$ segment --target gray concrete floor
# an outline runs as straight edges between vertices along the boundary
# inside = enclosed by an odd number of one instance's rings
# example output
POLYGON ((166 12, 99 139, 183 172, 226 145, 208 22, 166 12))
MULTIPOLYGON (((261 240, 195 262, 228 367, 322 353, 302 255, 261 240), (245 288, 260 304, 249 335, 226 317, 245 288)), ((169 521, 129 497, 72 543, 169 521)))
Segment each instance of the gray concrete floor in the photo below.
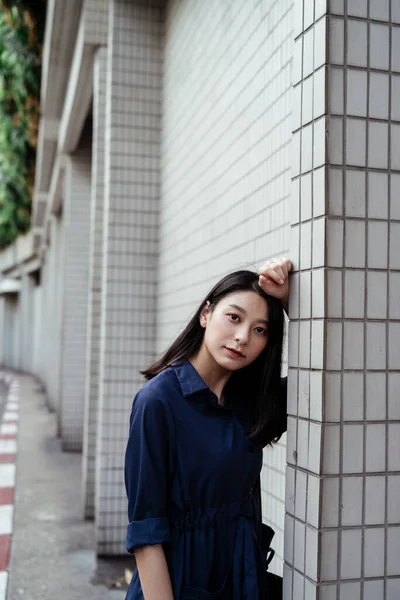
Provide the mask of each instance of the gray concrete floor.
POLYGON ((133 569, 133 558, 129 556, 111 559, 97 558, 94 551, 94 523, 82 520, 81 479, 81 455, 62 452, 56 434, 55 415, 49 412, 40 385, 31 377, 18 375, 21 387, 20 421, 18 439, 16 497, 7 600, 117 600, 124 600, 127 586, 124 581, 125 568, 133 569))

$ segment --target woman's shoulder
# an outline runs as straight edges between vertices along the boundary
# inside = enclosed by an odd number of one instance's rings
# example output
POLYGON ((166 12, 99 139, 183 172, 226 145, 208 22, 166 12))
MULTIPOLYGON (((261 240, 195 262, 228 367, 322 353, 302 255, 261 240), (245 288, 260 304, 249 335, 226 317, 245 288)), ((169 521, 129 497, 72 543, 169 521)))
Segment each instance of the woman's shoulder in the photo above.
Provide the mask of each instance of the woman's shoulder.
POLYGON ((169 406, 169 400, 179 392, 179 387, 173 368, 169 367, 160 372, 159 374, 144 383, 137 393, 134 399, 134 403, 136 403, 149 406, 162 404, 169 406))

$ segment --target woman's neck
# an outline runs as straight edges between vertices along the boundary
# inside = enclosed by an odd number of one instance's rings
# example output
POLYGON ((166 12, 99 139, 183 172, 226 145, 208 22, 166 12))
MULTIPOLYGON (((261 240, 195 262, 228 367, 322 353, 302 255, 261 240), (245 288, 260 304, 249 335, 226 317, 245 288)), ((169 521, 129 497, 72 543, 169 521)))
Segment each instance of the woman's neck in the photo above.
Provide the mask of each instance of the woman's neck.
POLYGON ((192 357, 189 360, 200 376, 206 384, 216 395, 220 404, 223 404, 223 390, 232 373, 220 367, 215 360, 206 349, 202 346, 197 354, 192 357))

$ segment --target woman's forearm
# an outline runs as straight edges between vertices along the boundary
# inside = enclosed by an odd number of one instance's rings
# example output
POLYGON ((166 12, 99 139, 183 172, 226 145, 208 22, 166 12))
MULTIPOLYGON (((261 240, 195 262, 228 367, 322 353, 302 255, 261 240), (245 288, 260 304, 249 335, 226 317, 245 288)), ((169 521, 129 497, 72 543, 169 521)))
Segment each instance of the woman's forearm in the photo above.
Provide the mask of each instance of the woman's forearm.
POLYGON ((154 545, 149 545, 135 549, 135 556, 139 574, 142 589, 145 600, 174 600, 169 572, 165 555, 161 543, 154 545))

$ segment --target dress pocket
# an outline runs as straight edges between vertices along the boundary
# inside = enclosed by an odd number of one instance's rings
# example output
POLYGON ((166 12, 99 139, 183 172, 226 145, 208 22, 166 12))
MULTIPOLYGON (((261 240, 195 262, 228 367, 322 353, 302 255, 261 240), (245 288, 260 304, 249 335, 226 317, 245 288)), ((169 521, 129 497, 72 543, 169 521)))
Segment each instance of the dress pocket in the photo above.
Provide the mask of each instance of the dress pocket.
POLYGON ((182 589, 181 596, 181 600, 231 600, 232 596, 231 583, 231 570, 230 568, 224 578, 222 585, 218 591, 208 591, 201 588, 195 588, 190 586, 184 585, 182 589))
POLYGON ((194 588, 187 586, 182 587, 181 600, 231 600, 231 595, 228 590, 226 585, 223 589, 215 592, 209 592, 200 588, 194 588))

